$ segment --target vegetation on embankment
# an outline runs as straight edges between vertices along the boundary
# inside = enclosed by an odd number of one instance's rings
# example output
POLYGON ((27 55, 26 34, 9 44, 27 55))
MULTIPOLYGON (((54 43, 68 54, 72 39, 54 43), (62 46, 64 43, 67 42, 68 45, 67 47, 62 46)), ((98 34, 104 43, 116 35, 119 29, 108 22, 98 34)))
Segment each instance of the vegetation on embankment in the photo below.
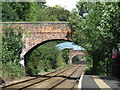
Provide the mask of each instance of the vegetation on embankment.
POLYGON ((2 39, 2 49, 1 47, 2 51, 2 75, 4 79, 5 79, 10 76, 13 77, 22 77, 24 74, 24 68, 20 67, 19 61, 21 60, 20 57, 20 55, 22 51, 23 43, 21 37, 22 37, 23 29, 22 31, 20 27, 14 27, 10 26, 12 27, 3 26, 2 31, 3 32, 2 39))
POLYGON ((105 75, 105 73, 109 75, 113 75, 114 58, 113 60, 112 57, 112 49, 116 49, 118 51, 117 43, 120 43, 120 24, 119 26, 120 18, 120 2, 78 2, 76 6, 77 6, 77 9, 70 13, 70 22, 74 31, 74 34, 72 38, 72 41, 79 45, 80 45, 85 48, 88 52, 89 53, 89 57, 88 61, 94 62, 93 63, 93 65, 91 65, 89 70, 86 71, 90 72, 89 71, 94 74, 100 74, 105 75))

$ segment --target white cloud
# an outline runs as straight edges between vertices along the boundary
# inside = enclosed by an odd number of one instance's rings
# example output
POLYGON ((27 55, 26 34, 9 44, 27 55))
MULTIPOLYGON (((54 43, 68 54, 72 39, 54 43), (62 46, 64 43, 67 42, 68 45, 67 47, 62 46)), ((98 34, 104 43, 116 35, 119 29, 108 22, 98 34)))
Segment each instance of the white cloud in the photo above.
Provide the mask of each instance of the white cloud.
POLYGON ((51 6, 60 5, 66 9, 70 11, 74 8, 76 8, 76 2, 80 0, 46 0, 47 4, 46 2, 46 5, 51 6))

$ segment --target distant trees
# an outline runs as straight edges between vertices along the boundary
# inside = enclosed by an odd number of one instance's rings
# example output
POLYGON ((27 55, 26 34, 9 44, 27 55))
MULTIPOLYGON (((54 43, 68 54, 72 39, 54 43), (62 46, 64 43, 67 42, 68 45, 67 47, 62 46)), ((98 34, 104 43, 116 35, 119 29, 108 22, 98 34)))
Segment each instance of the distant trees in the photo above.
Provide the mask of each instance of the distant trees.
POLYGON ((47 7, 41 10, 40 10, 38 15, 39 17, 38 16, 38 21, 68 21, 69 17, 69 13, 71 13, 67 10, 66 10, 60 6, 56 5, 55 7, 47 7), (42 12, 42 13, 41 14, 41 12, 42 12))
POLYGON ((62 53, 62 55, 63 59, 66 64, 69 64, 69 57, 70 49, 66 49, 68 48, 62 50, 63 55, 62 53))
MULTIPOLYGON (((67 59, 63 57, 63 51, 59 50, 54 46, 56 46, 58 42, 56 41, 50 41, 52 42, 48 42, 40 46, 35 50, 28 56, 27 57, 29 69, 29 74, 31 75, 35 75, 39 73, 37 72, 50 71, 52 69, 60 68, 61 67, 65 65, 66 65, 65 59, 67 59)), ((65 56, 65 51, 64 54, 65 56)))
POLYGON ((69 16, 70 12, 69 11, 64 9, 63 7, 59 6, 58 5, 54 7, 50 7, 46 6, 44 2, 3 2, 2 5, 2 20, 5 21, 68 21, 69 16))
POLYGON ((32 12, 30 12, 30 3, 26 2, 27 3, 23 2, 3 2, 2 5, 2 20, 5 21, 24 21, 28 19, 30 17, 28 17, 30 13, 34 13, 32 12))

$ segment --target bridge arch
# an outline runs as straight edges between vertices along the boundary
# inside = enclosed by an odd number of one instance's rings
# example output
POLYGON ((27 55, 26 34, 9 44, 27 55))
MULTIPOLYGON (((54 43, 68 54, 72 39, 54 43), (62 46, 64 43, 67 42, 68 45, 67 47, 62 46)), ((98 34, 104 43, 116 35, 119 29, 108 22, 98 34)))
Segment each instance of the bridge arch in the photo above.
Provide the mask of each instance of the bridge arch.
POLYGON ((88 55, 86 52, 81 50, 82 51, 78 50, 72 50, 71 52, 70 50, 69 62, 69 64, 72 64, 72 60, 75 56, 80 55, 88 55))
MULTIPOLYGON (((70 25, 68 22, 0 22, 0 24, 1 24, 5 25, 4 24, 6 25, 7 23, 7 27, 12 27, 10 26, 15 27, 21 27, 21 28, 23 31, 22 41, 24 42, 25 46, 22 50, 22 52, 20 56, 21 56, 21 58, 33 47, 39 44, 40 43, 41 43, 48 40, 59 39, 68 39, 68 41, 71 37, 72 33, 71 23, 70 25)), ((2 27, 2 25, 0 27, 1 29, 2 27)))
POLYGON ((69 41, 71 40, 63 39, 50 39, 52 40, 48 40, 41 42, 34 46, 25 53, 24 57, 31 53, 33 51, 38 47, 39 47, 39 46, 51 41, 69 41))
MULTIPOLYGON (((27 55, 28 55, 35 49, 39 46, 49 41, 58 40, 69 40, 71 38, 72 32, 71 24, 70 24, 67 22, 1 22, 0 24, 3 24, 3 25, 6 24, 7 24, 8 28, 9 27, 13 26, 14 27, 16 26, 21 27, 22 31, 23 29, 23 34, 22 39, 25 45, 25 46, 22 50, 22 52, 20 56, 22 58, 24 58, 25 69, 26 71, 28 67, 27 66, 28 62, 27 64, 27 57, 26 59, 27 55)), ((2 28, 2 25, 1 25, 0 28, 2 28)))
POLYGON ((70 40, 64 39, 50 39, 52 40, 47 40, 39 43, 33 47, 29 50, 28 49, 28 53, 27 51, 23 58, 24 60, 25 69, 26 75, 29 75, 29 69, 28 62, 29 62, 27 58, 28 58, 31 53, 40 46, 48 42, 55 41, 66 41, 70 42, 70 40))

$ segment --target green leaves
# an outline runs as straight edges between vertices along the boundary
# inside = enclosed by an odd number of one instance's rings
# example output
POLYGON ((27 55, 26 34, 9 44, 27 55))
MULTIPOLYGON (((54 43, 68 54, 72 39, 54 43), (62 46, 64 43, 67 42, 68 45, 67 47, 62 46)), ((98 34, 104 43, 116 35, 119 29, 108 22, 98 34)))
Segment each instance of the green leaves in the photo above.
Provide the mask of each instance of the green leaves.
POLYGON ((73 11, 71 14, 70 21, 73 25, 74 34, 72 38, 73 42, 80 45, 86 49, 93 58, 93 67, 97 69, 99 61, 104 60, 107 58, 111 59, 111 56, 109 56, 111 52, 112 48, 117 48, 116 45, 117 42, 120 42, 120 24, 119 26, 120 18, 120 7, 118 6, 118 2, 110 2, 112 3, 106 2, 91 2, 87 3, 83 2, 79 2, 78 1, 77 6, 78 11, 73 11), (106 55, 106 53, 109 53, 109 55, 106 55), (88 13, 87 14, 87 15, 84 14, 88 13))
POLYGON ((70 12, 67 10, 66 10, 60 6, 57 6, 53 7, 46 7, 43 9, 41 9, 37 12, 39 12, 38 15, 38 21, 68 21, 69 15, 70 12))
POLYGON ((31 72, 31 75, 34 75, 38 73, 39 72, 45 71, 49 71, 51 69, 55 69, 60 67, 64 65, 65 65, 65 64, 68 60, 67 61, 65 60, 66 58, 69 59, 66 57, 62 57, 66 55, 66 52, 62 51, 59 50, 55 47, 58 42, 59 41, 50 41, 52 42, 48 42, 40 46, 36 49, 28 56, 27 55, 28 59, 27 58, 28 62, 29 65, 28 65, 31 72))
POLYGON ((48 7, 45 5, 44 4, 46 3, 34 2, 3 2, 2 5, 2 20, 5 21, 68 21, 69 16, 70 12, 69 11, 64 9, 63 7, 59 6, 52 7, 48 7))
POLYGON ((4 26, 2 30, 3 34, 2 41, 2 64, 3 76, 16 76, 21 77, 24 73, 23 67, 22 69, 18 63, 20 60, 20 56, 22 49, 23 44, 22 41, 21 36, 22 38, 22 31, 19 27, 7 26, 8 25, 4 26))
POLYGON ((100 25, 101 29, 103 32, 102 34, 106 36, 106 38, 109 38, 110 43, 111 41, 118 42, 119 42, 119 41, 118 37, 119 39, 120 37, 118 34, 120 33, 120 25, 119 27, 120 18, 119 20, 120 14, 120 7, 119 7, 117 2, 115 3, 107 3, 104 5, 106 8, 103 12, 103 14, 100 25))

